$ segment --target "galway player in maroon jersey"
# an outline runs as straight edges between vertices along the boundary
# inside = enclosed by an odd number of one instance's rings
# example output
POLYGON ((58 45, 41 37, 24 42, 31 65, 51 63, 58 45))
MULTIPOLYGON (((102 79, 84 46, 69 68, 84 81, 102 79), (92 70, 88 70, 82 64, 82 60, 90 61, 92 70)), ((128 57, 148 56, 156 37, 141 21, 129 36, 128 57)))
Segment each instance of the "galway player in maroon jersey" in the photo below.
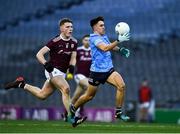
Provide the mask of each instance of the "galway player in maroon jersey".
MULTIPOLYGON (((76 65, 76 69, 74 79, 77 85, 74 93, 72 99, 72 103, 74 104, 76 100, 80 97, 87 88, 88 86, 88 79, 90 71, 91 61, 91 50, 89 44, 89 35, 84 35, 82 39, 82 46, 81 46, 77 48, 77 54, 76 61, 77 59, 76 65)), ((83 107, 81 107, 77 110, 76 115, 78 117, 84 116, 83 115, 83 107)), ((67 121, 67 112, 66 110, 64 114, 62 114, 62 118, 66 121, 67 121)))
MULTIPOLYGON (((88 79, 90 71, 91 61, 91 50, 89 44, 89 35, 84 35, 82 39, 82 43, 83 45, 77 48, 77 57, 76 70, 75 74, 74 79, 76 83, 77 84, 76 89, 72 98, 72 103, 74 104, 76 100, 80 97, 87 88, 88 86, 88 79)), ((81 108, 77 110, 76 115, 78 116, 82 116, 83 114, 83 107, 79 107, 81 108)))
MULTIPOLYGON (((64 18, 60 20, 59 24, 60 30, 60 34, 48 42, 44 47, 40 49, 36 56, 39 62, 44 66, 45 70, 45 75, 47 79, 44 84, 41 90, 40 88, 39 88, 26 83, 25 78, 21 77, 16 78, 16 80, 5 85, 5 89, 16 88, 22 88, 38 98, 43 100, 45 99, 52 94, 55 89, 54 88, 58 89, 62 94, 62 100, 65 107, 68 112, 69 112, 70 97, 70 89, 69 85, 65 79, 66 73, 73 74, 74 70, 74 67, 76 63, 77 47, 77 41, 76 39, 72 37, 73 27, 73 21, 67 18, 64 18), (49 53, 50 59, 49 61, 46 60, 44 56, 47 53, 49 53)), ((83 120, 83 119, 74 118, 76 119, 69 121, 71 122, 73 126, 75 126, 84 121, 83 120)))

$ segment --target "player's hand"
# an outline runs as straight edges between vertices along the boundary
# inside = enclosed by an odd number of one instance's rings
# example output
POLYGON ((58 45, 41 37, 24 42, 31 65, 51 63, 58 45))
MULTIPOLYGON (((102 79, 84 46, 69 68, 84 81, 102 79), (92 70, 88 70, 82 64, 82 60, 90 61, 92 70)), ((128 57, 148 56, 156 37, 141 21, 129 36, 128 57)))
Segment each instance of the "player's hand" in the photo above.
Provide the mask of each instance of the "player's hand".
POLYGON ((44 65, 44 68, 50 73, 53 71, 54 67, 48 62, 47 61, 44 65))
POLYGON ((117 41, 120 42, 128 41, 130 37, 130 33, 126 33, 122 35, 119 34, 118 37, 117 41))
POLYGON ((119 51, 121 54, 121 55, 126 57, 127 59, 130 55, 130 50, 124 47, 123 47, 119 49, 119 51))
POLYGON ((73 74, 71 73, 67 73, 66 78, 68 80, 74 79, 73 78, 73 74))

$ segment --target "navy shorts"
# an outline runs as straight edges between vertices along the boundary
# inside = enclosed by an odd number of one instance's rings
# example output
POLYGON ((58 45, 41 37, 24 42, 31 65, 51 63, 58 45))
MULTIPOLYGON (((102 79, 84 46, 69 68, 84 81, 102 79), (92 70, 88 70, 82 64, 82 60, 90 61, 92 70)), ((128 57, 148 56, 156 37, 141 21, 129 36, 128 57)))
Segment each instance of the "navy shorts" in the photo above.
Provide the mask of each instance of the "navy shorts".
POLYGON ((115 71, 114 68, 112 68, 107 72, 92 72, 91 70, 88 81, 90 85, 97 86, 100 84, 104 84, 107 80, 110 75, 115 71))

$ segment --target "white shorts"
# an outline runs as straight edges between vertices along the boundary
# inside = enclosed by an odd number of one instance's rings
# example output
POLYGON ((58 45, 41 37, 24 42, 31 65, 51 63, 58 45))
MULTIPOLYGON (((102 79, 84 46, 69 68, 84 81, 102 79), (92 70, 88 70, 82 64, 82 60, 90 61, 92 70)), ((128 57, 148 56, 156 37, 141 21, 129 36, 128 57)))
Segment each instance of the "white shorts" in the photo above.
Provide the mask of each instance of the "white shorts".
POLYGON ((82 74, 76 74, 74 77, 75 82, 78 84, 79 84, 80 80, 85 79, 87 77, 82 74))
POLYGON ((150 104, 150 102, 146 102, 142 103, 139 105, 141 109, 142 108, 149 108, 150 104))
POLYGON ((51 73, 50 73, 45 70, 45 75, 47 79, 48 80, 49 80, 53 77, 58 76, 63 76, 65 79, 66 75, 64 72, 62 72, 56 68, 55 67, 51 73))

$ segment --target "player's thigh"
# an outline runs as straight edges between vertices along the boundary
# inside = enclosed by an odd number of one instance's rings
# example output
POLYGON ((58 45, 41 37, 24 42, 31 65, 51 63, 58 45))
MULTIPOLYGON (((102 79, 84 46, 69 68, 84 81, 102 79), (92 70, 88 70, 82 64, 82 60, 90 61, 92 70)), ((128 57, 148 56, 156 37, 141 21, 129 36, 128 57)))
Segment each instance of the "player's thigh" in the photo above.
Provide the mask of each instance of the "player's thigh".
POLYGON ((126 86, 125 85, 123 78, 121 76, 118 72, 115 71, 108 77, 107 82, 109 83, 116 87, 120 87, 119 88, 126 86))
POLYGON ((84 89, 86 89, 88 86, 88 78, 84 77, 86 78, 84 78, 79 81, 79 85, 84 89))
POLYGON ((59 75, 60 76, 56 76, 52 78, 51 77, 51 82, 55 87, 61 91, 65 92, 69 91, 69 85, 66 80, 65 80, 63 76, 59 75))
POLYGON ((47 80, 46 80, 43 86, 41 91, 39 92, 45 97, 47 97, 51 95, 54 91, 54 86, 47 80))

